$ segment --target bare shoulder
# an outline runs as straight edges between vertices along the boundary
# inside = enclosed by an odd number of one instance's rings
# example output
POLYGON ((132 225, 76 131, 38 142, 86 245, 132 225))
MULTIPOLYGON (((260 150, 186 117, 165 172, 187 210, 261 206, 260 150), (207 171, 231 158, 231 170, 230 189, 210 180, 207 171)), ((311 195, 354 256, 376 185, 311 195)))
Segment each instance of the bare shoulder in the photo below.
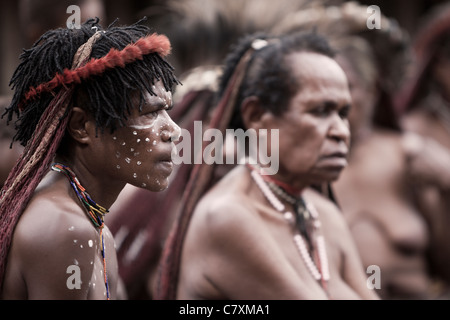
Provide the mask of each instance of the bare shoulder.
POLYGON ((258 214, 254 207, 254 201, 246 194, 245 190, 248 186, 248 181, 241 176, 242 172, 231 172, 231 175, 217 185, 204 196, 199 202, 195 210, 194 219, 205 227, 212 231, 213 236, 216 231, 225 231, 231 228, 241 228, 253 225, 259 221, 258 214))
POLYGON ((88 240, 96 237, 97 233, 89 219, 76 202, 69 198, 56 200, 43 197, 35 197, 30 203, 22 215, 16 228, 14 235, 14 239, 18 244, 22 244, 25 251, 51 252, 66 251, 70 245, 74 247, 81 245, 84 243, 88 246, 88 240), (64 250, 58 249, 64 247, 64 250))
MULTIPOLYGON (((8 263, 15 267, 25 281, 29 297, 42 298, 52 298, 56 295, 62 298, 67 290, 66 281, 68 276, 67 271, 72 266, 77 266, 83 270, 81 274, 81 281, 87 285, 93 269, 93 263, 96 253, 94 244, 98 241, 98 233, 80 206, 70 197, 61 192, 56 191, 53 197, 48 194, 38 192, 32 199, 19 220, 14 233, 8 263)), ((71 294, 87 294, 87 290, 74 290, 71 294)))

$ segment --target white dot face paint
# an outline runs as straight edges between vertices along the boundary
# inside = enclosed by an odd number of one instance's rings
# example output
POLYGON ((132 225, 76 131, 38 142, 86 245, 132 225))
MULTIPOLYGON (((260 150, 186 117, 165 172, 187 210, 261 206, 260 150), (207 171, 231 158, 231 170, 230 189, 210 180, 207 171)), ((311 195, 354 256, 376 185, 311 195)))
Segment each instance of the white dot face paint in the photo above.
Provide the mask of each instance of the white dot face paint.
POLYGON ((165 189, 168 185, 168 178, 172 172, 172 151, 174 144, 167 137, 180 130, 167 113, 166 109, 172 105, 172 97, 170 92, 167 92, 161 82, 156 82, 154 90, 156 96, 149 93, 144 94, 145 98, 140 109, 138 107, 141 101, 137 96, 131 99, 136 108, 131 108, 130 113, 124 127, 119 127, 112 136, 111 142, 114 146, 114 160, 115 176, 119 179, 135 186, 148 189, 154 191, 160 191, 165 189))

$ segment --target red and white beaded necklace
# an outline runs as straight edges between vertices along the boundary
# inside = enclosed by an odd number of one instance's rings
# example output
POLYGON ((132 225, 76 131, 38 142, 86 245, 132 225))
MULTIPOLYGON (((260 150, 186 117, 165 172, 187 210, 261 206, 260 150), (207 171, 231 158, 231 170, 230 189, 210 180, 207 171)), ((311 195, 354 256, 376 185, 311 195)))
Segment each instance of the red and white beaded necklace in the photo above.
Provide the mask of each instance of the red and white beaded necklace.
MULTIPOLYGON (((330 278, 329 268, 325 245, 325 241, 323 235, 318 233, 321 225, 318 213, 314 206, 308 202, 304 202, 307 213, 311 215, 307 219, 312 219, 313 234, 315 234, 315 244, 317 251, 313 248, 312 252, 316 254, 317 266, 309 251, 303 236, 300 234, 299 230, 295 229, 295 233, 293 237, 294 242, 304 262, 314 279, 320 282, 328 296, 327 283, 330 278)), ((296 225, 296 219, 293 213, 287 210, 285 206, 272 191, 273 190, 285 200, 293 205, 297 200, 275 184, 266 182, 264 178, 260 175, 254 167, 248 165, 251 170, 251 175, 253 179, 266 198, 277 211, 281 212, 288 223, 292 226, 296 225)), ((304 201, 302 197, 300 201, 304 201)), ((313 247, 315 246, 311 243, 313 247)))

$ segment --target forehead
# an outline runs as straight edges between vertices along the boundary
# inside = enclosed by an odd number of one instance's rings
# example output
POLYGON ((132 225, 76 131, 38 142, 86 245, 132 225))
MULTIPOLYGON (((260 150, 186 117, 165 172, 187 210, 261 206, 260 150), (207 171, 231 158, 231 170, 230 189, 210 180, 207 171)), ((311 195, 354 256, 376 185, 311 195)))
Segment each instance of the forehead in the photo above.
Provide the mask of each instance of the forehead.
POLYGON ((156 96, 149 93, 150 92, 146 92, 144 93, 145 101, 146 103, 151 104, 159 104, 162 102, 165 104, 171 105, 172 101, 172 94, 170 91, 166 91, 166 90, 162 82, 163 81, 159 81, 152 85, 152 90, 156 95, 156 96))
POLYGON ((157 81, 154 85, 151 86, 153 93, 147 91, 143 92, 134 92, 131 99, 132 103, 136 108, 133 109, 137 109, 141 100, 141 94, 143 99, 142 103, 142 108, 146 108, 150 107, 161 108, 173 105, 172 104, 172 95, 171 91, 166 91, 165 87, 161 81, 157 81))
POLYGON ((321 54, 309 52, 292 53, 287 57, 287 61, 290 66, 293 73, 299 84, 299 91, 296 93, 306 96, 309 94, 313 94, 325 97, 328 99, 344 100, 350 100, 350 95, 348 81, 344 71, 334 59, 321 54))

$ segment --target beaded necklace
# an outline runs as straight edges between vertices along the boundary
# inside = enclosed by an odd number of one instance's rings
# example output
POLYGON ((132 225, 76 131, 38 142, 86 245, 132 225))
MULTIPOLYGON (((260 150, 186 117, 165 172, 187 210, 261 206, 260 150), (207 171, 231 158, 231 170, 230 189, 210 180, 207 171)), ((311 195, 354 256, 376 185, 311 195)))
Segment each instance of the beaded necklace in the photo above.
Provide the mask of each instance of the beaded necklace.
POLYGON ((288 223, 292 226, 296 226, 293 239, 301 257, 314 279, 320 282, 322 286, 329 298, 329 293, 327 287, 327 283, 330 278, 329 268, 325 245, 325 241, 323 235, 318 233, 321 225, 318 213, 314 206, 310 203, 305 201, 302 196, 297 198, 289 194, 281 188, 277 182, 259 174, 255 168, 248 164, 253 179, 266 198, 277 211, 281 212, 288 223), (278 199, 275 193, 296 208, 296 216, 286 209, 284 204, 278 199), (316 264, 311 256, 310 251, 314 254, 318 264, 316 264), (315 241, 315 246, 317 250, 314 249, 313 235, 316 234, 315 241))
POLYGON ((109 286, 106 268, 105 248, 105 244, 103 232, 104 224, 104 215, 110 211, 95 202, 86 191, 84 187, 80 183, 75 174, 70 168, 62 164, 58 163, 54 163, 51 168, 54 171, 63 173, 68 179, 76 194, 84 208, 86 209, 88 216, 95 227, 99 229, 99 233, 101 242, 101 252, 103 265, 103 269, 104 279, 106 290, 107 300, 110 300, 109 286))

